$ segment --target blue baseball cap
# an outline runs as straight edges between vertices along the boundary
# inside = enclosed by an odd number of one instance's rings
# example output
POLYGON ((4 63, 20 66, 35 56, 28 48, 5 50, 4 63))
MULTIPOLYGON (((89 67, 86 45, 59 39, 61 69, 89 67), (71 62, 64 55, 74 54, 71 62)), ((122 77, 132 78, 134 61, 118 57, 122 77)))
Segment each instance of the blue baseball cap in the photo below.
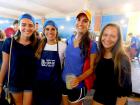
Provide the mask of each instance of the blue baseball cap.
POLYGON ((21 17, 20 15, 18 19, 19 21, 20 24, 21 19, 25 18, 30 19, 33 23, 35 26, 35 18, 31 15, 27 13, 22 14, 21 17))
POLYGON ((58 29, 58 28, 55 22, 51 20, 46 20, 43 27, 44 28, 49 25, 50 25, 56 28, 57 31, 58 29))

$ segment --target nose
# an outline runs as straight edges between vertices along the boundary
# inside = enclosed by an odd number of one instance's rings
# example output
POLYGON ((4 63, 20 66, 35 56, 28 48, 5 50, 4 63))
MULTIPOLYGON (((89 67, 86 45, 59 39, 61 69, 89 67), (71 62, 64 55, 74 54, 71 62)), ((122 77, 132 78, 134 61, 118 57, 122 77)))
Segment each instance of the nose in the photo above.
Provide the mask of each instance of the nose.
POLYGON ((48 30, 48 33, 52 34, 50 33, 54 32, 52 30, 48 30))
POLYGON ((32 28, 28 25, 24 28, 29 29, 30 29, 32 28))
POLYGON ((84 23, 81 21, 79 21, 79 25, 82 25, 84 23))
POLYGON ((106 36, 106 41, 109 41, 110 40, 110 36, 108 36, 110 35, 106 36))

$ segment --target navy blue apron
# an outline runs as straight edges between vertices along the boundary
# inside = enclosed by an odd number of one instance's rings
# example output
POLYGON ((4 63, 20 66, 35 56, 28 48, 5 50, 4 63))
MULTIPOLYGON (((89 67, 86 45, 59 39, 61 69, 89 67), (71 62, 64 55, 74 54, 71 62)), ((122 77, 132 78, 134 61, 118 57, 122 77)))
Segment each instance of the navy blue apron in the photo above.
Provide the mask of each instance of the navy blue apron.
POLYGON ((41 59, 37 62, 39 63, 38 66, 39 66, 37 70, 37 74, 35 89, 33 93, 33 94, 35 97, 34 99, 35 105, 60 105, 61 101, 62 93, 62 87, 61 70, 61 65, 59 57, 58 48, 58 42, 57 44, 57 51, 43 51, 41 57, 41 59))

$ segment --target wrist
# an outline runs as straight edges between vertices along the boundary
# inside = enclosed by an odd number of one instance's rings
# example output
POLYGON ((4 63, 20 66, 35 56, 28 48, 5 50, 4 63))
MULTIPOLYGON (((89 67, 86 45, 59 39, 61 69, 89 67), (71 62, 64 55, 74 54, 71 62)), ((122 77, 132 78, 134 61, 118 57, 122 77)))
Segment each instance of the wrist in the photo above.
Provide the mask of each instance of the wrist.
POLYGON ((81 82, 82 80, 81 76, 77 77, 78 81, 81 82))

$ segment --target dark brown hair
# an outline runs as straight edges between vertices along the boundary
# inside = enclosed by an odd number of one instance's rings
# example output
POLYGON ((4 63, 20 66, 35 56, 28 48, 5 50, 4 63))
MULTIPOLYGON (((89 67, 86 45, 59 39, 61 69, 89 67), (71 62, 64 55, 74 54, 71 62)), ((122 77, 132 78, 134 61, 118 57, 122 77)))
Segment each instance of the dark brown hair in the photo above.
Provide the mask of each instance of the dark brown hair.
MULTIPOLYGON (((81 54, 80 52, 81 56, 83 55, 85 58, 88 54, 88 49, 90 46, 90 40, 89 35, 90 33, 88 29, 87 32, 83 35, 82 36, 81 40, 79 44, 80 50, 81 48, 81 54)), ((77 18, 77 19, 81 18, 79 17, 83 15, 87 17, 84 13, 83 13, 82 13, 78 15, 77 18)), ((88 18, 89 24, 89 28, 91 23, 91 22, 88 18)))
POLYGON ((90 45, 89 31, 87 31, 82 37, 80 42, 79 45, 79 46, 81 50, 81 55, 84 55, 86 57, 88 53, 88 49, 90 45))

